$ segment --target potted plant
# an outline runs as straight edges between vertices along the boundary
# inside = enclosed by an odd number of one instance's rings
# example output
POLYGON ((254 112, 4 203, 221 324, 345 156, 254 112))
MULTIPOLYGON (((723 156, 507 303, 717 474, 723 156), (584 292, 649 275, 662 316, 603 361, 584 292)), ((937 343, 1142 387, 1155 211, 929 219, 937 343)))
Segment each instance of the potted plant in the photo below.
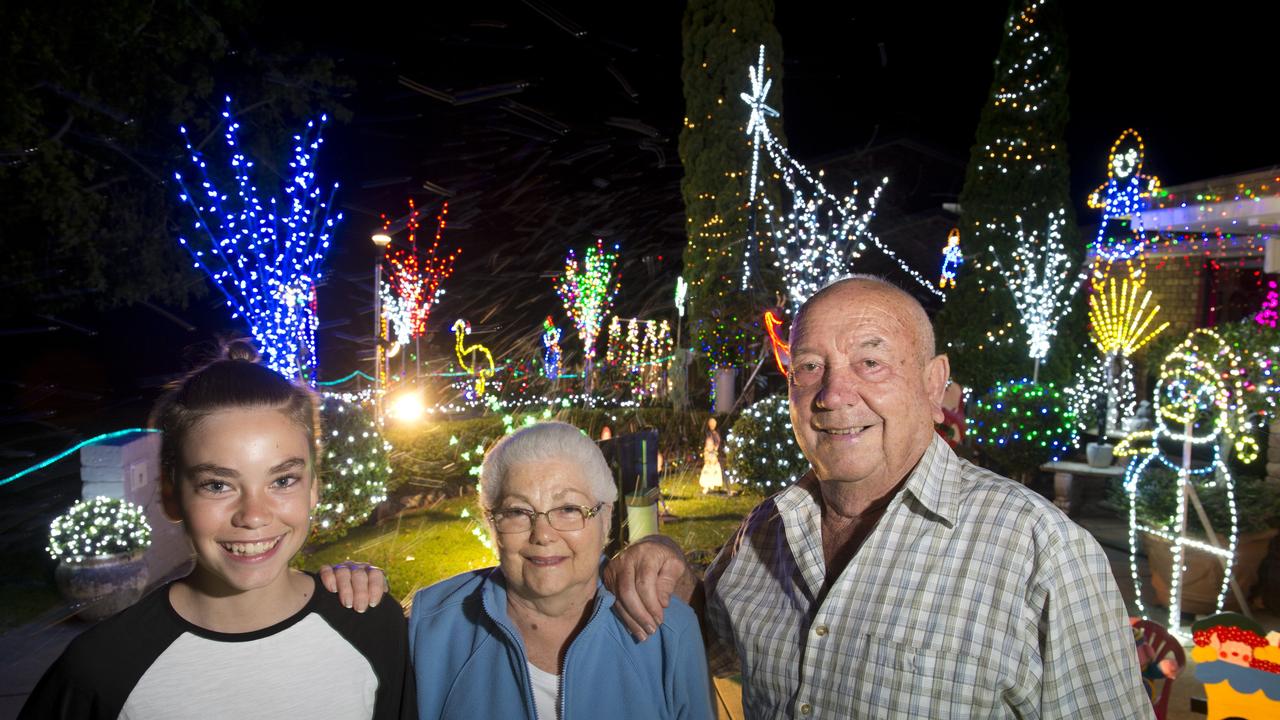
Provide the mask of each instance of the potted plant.
POLYGON ((51 523, 47 551, 59 564, 55 572, 55 582, 65 598, 80 605, 79 617, 88 620, 100 620, 130 606, 140 598, 147 584, 147 568, 142 556, 151 543, 151 529, 140 506, 121 499, 97 497, 77 503, 51 523))
MULTIPOLYGON (((1257 581, 1259 568, 1267 553, 1271 539, 1280 531, 1276 527, 1280 517, 1280 486, 1261 477, 1245 475, 1235 478, 1235 501, 1238 525, 1237 547, 1232 573, 1242 592, 1248 597, 1257 581)), ((1167 467, 1149 467, 1137 487, 1135 499, 1138 524, 1172 532, 1177 500, 1177 473, 1167 467)), ((1184 611, 1202 614, 1214 612, 1222 580, 1222 563, 1206 553, 1191 551, 1185 553, 1182 580, 1181 606, 1184 611)), ((1162 537, 1144 532, 1142 538, 1152 575, 1152 583, 1158 603, 1168 606, 1171 581, 1172 558, 1170 543, 1162 537)), ((1225 536, 1230 527, 1230 513, 1224 488, 1219 485, 1214 487, 1198 486, 1196 491, 1219 541, 1225 543, 1225 536)), ((1188 535, 1207 538, 1197 514, 1188 501, 1186 527, 1188 535)), ((1233 594, 1228 592, 1226 608, 1240 610, 1233 594)))

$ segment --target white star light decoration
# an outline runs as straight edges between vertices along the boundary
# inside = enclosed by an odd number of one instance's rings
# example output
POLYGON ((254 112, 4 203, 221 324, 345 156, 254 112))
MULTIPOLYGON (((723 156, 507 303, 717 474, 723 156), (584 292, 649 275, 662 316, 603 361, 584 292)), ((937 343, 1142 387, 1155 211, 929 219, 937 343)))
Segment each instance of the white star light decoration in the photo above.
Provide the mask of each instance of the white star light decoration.
MULTIPOLYGON (((767 118, 780 116, 765 100, 773 82, 765 79, 764 46, 760 46, 756 67, 748 68, 752 92, 739 95, 751 110, 746 129, 752 140, 753 151, 750 175, 749 203, 760 201, 764 216, 775 229, 770 232, 776 253, 775 264, 783 273, 791 305, 795 308, 829 282, 850 273, 850 260, 860 257, 870 243, 893 260, 921 286, 940 297, 942 293, 936 286, 910 267, 867 228, 888 178, 884 178, 862 207, 858 201, 859 190, 856 185, 849 196, 839 197, 826 188, 819 178, 791 156, 768 128, 767 118), (792 211, 785 213, 778 212, 769 199, 759 193, 759 158, 762 145, 792 195, 792 211)), ((751 251, 753 243, 748 241, 744 252, 741 286, 745 291, 750 283, 751 251)))

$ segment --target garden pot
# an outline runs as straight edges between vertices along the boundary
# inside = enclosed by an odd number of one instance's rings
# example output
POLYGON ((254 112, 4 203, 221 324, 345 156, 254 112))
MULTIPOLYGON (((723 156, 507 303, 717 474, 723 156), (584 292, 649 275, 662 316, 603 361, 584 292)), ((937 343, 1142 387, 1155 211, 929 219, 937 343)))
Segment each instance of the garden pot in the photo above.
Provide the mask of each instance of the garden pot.
POLYGON ((55 581, 63 597, 79 606, 78 618, 93 621, 104 619, 132 605, 142 596, 148 582, 148 573, 143 550, 100 557, 87 558, 79 562, 61 561, 55 572, 55 581))
POLYGON ((1091 442, 1086 445, 1086 453, 1088 465, 1099 468, 1111 466, 1113 459, 1113 446, 1108 443, 1101 443, 1091 442))
MULTIPOLYGON (((1222 567, 1218 558, 1195 550, 1184 551, 1184 569, 1182 577, 1181 610, 1200 615, 1216 612, 1216 602, 1222 581, 1222 567)), ((1241 535, 1238 540, 1233 576, 1247 599, 1258 579, 1258 570, 1268 551, 1270 542, 1280 531, 1274 528, 1256 533, 1241 535)), ((1151 571, 1152 583, 1158 604, 1168 607, 1172 563, 1171 544, 1162 537, 1142 532, 1143 545, 1151 571)), ((1233 591, 1228 589, 1224 609, 1238 612, 1240 608, 1233 591)))

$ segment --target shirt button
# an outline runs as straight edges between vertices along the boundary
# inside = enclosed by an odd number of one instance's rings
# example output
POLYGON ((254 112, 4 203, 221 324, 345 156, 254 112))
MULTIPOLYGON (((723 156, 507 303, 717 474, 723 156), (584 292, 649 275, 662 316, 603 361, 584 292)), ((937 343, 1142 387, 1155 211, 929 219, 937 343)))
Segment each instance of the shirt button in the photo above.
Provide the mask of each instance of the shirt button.
POLYGON ((802 703, 799 707, 799 711, 801 715, 807 716, 812 713, 812 708, 810 704, 806 703, 802 703))
POLYGON ((828 627, 824 625, 819 625, 814 628, 814 633, 819 637, 823 637, 827 635, 829 631, 828 627))

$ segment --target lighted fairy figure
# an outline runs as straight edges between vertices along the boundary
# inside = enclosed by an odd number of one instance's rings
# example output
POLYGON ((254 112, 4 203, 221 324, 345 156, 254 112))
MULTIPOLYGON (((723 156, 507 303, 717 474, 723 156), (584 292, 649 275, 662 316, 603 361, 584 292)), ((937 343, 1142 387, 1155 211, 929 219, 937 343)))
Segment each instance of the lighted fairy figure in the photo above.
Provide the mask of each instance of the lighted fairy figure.
POLYGON ((561 350, 559 343, 562 331, 553 324, 551 316, 547 316, 544 320, 543 325, 542 342, 544 346, 544 371, 547 378, 553 381, 557 380, 559 376, 561 350))
POLYGON ((960 246, 960 233, 957 227, 949 231, 946 245, 943 250, 943 257, 941 269, 941 278, 939 284, 939 289, 945 289, 949 284, 952 289, 956 287, 955 279, 959 267, 963 262, 963 256, 960 246))
MULTIPOLYGON (((1205 552, 1223 558, 1230 567, 1236 549, 1238 529, 1234 482, 1226 462, 1232 448, 1241 462, 1252 463, 1258 456, 1258 444, 1251 434, 1251 424, 1243 398, 1247 386, 1230 370, 1243 364, 1232 348, 1210 329, 1196 329, 1163 361, 1155 394, 1155 428, 1131 433, 1114 449, 1117 455, 1133 457, 1125 473, 1124 486, 1130 502, 1131 573, 1134 578, 1138 608, 1144 615, 1137 569, 1137 532, 1141 531, 1163 537, 1171 546, 1173 574, 1169 596, 1169 628, 1180 625, 1180 577, 1186 551, 1205 552), (1178 474, 1176 512, 1162 527, 1139 526, 1135 507, 1140 484, 1156 481, 1153 472, 1161 465, 1178 474), (1186 536, 1188 512, 1196 512, 1201 500, 1197 488, 1222 487, 1227 505, 1228 527, 1205 528, 1214 543, 1186 536), (1206 445, 1212 450, 1209 463, 1191 463, 1190 445, 1206 445), (1183 448, 1171 456, 1160 449, 1162 439, 1166 448, 1177 445, 1183 448)), ((1215 606, 1221 611, 1230 585, 1231 573, 1225 573, 1215 606)))
POLYGON ((1110 150, 1107 181, 1090 194, 1087 200, 1089 208, 1102 209, 1103 215, 1094 243, 1093 283, 1100 283, 1109 273, 1111 265, 1117 261, 1125 262, 1129 278, 1137 278, 1142 274, 1145 239, 1142 212, 1146 209, 1148 200, 1160 187, 1158 177, 1142 175, 1144 156, 1144 145, 1141 137, 1133 128, 1123 131, 1110 150))
POLYGON ((704 446, 703 464, 699 479, 703 494, 724 488, 723 472, 719 460, 719 454, 722 442, 721 437, 716 429, 717 421, 711 417, 708 421, 708 430, 705 437, 704 446))

